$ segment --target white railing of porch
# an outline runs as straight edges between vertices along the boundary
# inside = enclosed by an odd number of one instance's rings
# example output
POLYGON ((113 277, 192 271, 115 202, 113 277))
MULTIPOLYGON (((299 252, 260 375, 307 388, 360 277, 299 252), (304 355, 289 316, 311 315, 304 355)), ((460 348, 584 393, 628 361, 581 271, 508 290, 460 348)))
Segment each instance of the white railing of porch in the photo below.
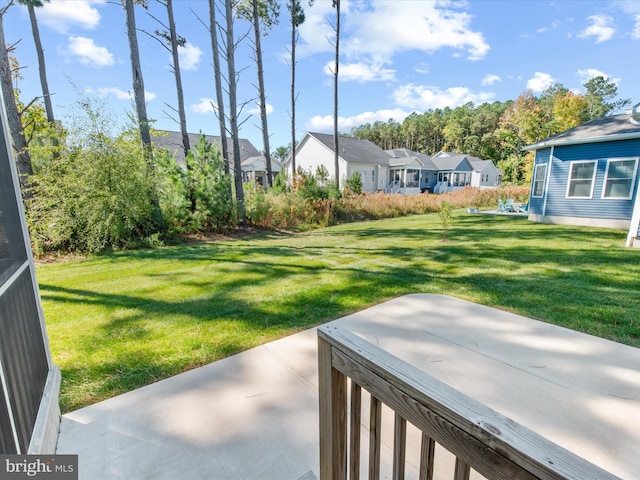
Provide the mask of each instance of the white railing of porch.
POLYGON ((397 193, 401 190, 402 186, 402 182, 398 180, 394 182, 387 186, 386 190, 385 188, 385 193, 397 193))
POLYGON ((446 192, 446 190, 448 186, 448 182, 446 181, 441 181, 443 182, 438 182, 435 186, 433 192, 438 194, 446 192))

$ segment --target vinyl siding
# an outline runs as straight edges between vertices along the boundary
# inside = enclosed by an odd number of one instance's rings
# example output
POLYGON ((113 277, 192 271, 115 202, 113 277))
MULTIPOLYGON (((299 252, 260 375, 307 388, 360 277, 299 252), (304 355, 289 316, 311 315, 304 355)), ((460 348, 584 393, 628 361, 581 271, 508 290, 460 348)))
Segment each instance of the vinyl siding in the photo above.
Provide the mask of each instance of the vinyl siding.
MULTIPOLYGON (((632 215, 634 200, 603 199, 602 195, 606 173, 608 159, 617 158, 640 157, 640 140, 632 140, 616 142, 602 142, 598 143, 555 147, 551 175, 549 183, 546 187, 546 198, 547 202, 545 215, 549 216, 594 218, 603 219, 630 219, 632 215), (567 186, 571 165, 575 161, 596 161, 596 174, 592 198, 566 198, 567 186)), ((530 209, 533 213, 542 214, 544 198, 531 198, 530 209)), ((550 148, 536 151, 536 164, 548 162, 550 148)), ((638 174, 633 181, 632 191, 636 193, 638 186, 638 174)))
MULTIPOLYGON (((306 141, 296 152, 296 168, 301 168, 305 171, 315 174, 317 169, 320 165, 324 165, 328 172, 330 181, 335 181, 335 160, 333 152, 326 148, 323 144, 313 137, 308 137, 306 141)), ((343 187, 346 176, 346 163, 341 159, 339 159, 340 186, 343 187)))
MULTIPOLYGON (((539 197, 534 197, 530 194, 529 203, 529 212, 533 214, 539 215, 543 215, 544 202, 545 196, 539 197)), ((549 160, 550 156, 551 148, 544 148, 536 151, 535 155, 534 166, 534 173, 535 171, 535 166, 542 164, 549 164, 549 160)), ((544 187, 546 193, 546 183, 544 187)))

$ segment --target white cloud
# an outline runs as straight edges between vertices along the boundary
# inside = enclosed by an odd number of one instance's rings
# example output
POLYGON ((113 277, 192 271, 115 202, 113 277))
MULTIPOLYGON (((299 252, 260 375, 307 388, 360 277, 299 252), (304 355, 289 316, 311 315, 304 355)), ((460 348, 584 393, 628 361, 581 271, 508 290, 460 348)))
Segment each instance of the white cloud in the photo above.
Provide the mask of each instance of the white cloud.
POLYGON ((180 66, 181 70, 197 70, 199 62, 203 53, 203 51, 197 46, 186 43, 184 47, 179 46, 178 51, 180 66))
POLYGON ((613 26, 613 18, 606 15, 594 15, 587 18, 593 23, 577 36, 580 38, 584 38, 595 37, 597 44, 608 40, 615 34, 615 29, 613 26))
MULTIPOLYGON (((252 115, 260 115, 260 112, 259 103, 256 103, 256 107, 249 110, 248 109, 248 113, 252 115)), ((267 115, 271 114, 274 110, 273 106, 268 103, 266 105, 266 111, 267 115)))
MULTIPOLYGON (((367 57, 379 61, 389 62, 394 54, 404 51, 416 50, 431 53, 444 48, 452 48, 466 53, 470 60, 482 59, 491 49, 481 32, 475 31, 470 27, 472 16, 462 10, 467 4, 463 2, 393 2, 382 0, 372 0, 368 3, 356 2, 348 2, 343 21, 347 28, 342 31, 341 48, 347 58, 360 60, 367 57)), ((307 18, 300 28, 300 55, 306 55, 319 52, 329 52, 333 49, 327 38, 334 38, 334 32, 326 19, 332 15, 331 2, 320 1, 314 3, 313 7, 307 9, 307 18)))
POLYGON ((323 52, 329 52, 334 49, 327 39, 335 37, 335 34, 331 26, 327 20, 327 16, 332 14, 334 10, 329 1, 319 1, 314 3, 312 7, 305 6, 305 22, 299 28, 299 42, 297 50, 298 57, 302 57, 316 53, 323 52))
POLYGON ((621 80, 618 78, 613 78, 609 75, 599 70, 591 68, 592 69, 581 69, 576 72, 576 76, 584 83, 585 83, 595 77, 600 76, 611 81, 617 85, 621 80))
POLYGON ((38 23, 46 26, 60 33, 65 34, 73 27, 85 29, 94 29, 100 24, 100 15, 97 9, 92 6, 92 4, 99 3, 104 3, 101 1, 97 2, 88 0, 56 0, 49 2, 45 2, 43 6, 37 9, 36 16, 37 14, 38 23))
POLYGON ((635 18, 635 26, 632 32, 632 38, 636 39, 640 39, 640 14, 636 14, 634 18, 635 18))
POLYGON ((477 60, 484 57, 490 49, 482 33, 472 30, 470 26, 472 18, 469 14, 453 7, 464 5, 460 3, 412 2, 393 2, 374 0, 371 9, 355 14, 353 21, 356 25, 355 33, 345 40, 345 52, 350 51, 375 55, 385 55, 390 56, 399 51, 417 50, 431 53, 443 48, 451 48, 466 52, 469 60, 477 60))
MULTIPOLYGON (((357 63, 343 64, 339 64, 339 79, 342 81, 355 81, 362 83, 373 81, 392 81, 395 77, 395 70, 384 68, 382 63, 373 64, 369 64, 362 62, 357 63)), ((324 70, 325 74, 333 76, 334 60, 325 65, 324 70)))
POLYGON ((465 87, 452 87, 442 91, 439 87, 408 84, 396 89, 393 94, 396 104, 418 111, 425 111, 429 109, 450 107, 453 108, 460 106, 468 102, 472 102, 479 104, 492 100, 494 96, 494 93, 484 92, 475 93, 465 87))
POLYGON ((556 30, 560 25, 561 24, 557 21, 553 21, 550 25, 541 27, 536 30, 537 35, 538 34, 545 33, 549 31, 556 30))
POLYGON ((213 113, 217 110, 217 106, 212 98, 200 98, 200 100, 198 103, 189 105, 190 110, 196 113, 204 114, 213 113))
MULTIPOLYGON (((338 129, 342 132, 350 132, 352 128, 368 123, 372 124, 377 121, 387 122, 391 118, 399 122, 401 122, 411 113, 400 109, 395 109, 391 110, 386 109, 373 112, 366 112, 350 117, 338 117, 338 129)), ((328 133, 333 131, 334 120, 332 115, 328 115, 322 116, 318 115, 311 118, 305 125, 306 130, 315 132, 328 133)))
POLYGON ((77 58, 81 63, 95 67, 111 66, 115 63, 114 56, 109 52, 107 48, 96 45, 92 39, 79 36, 70 36, 68 40, 68 45, 66 50, 59 52, 65 55, 70 55, 77 58))
MULTIPOLYGON (((115 96, 117 100, 125 100, 129 101, 133 100, 133 94, 129 91, 125 91, 117 87, 103 87, 97 89, 97 94, 101 96, 107 96, 111 95, 115 96)), ((154 100, 157 96, 156 94, 151 92, 145 91, 145 100, 150 101, 154 100)))
POLYGON ((535 72, 534 77, 528 80, 527 84, 527 88, 532 90, 534 92, 542 92, 555 83, 555 79, 549 74, 540 72, 535 72))
POLYGON ((483 86, 488 86, 492 85, 497 82, 501 81, 501 79, 498 75, 492 74, 488 74, 483 78, 482 83, 483 86))

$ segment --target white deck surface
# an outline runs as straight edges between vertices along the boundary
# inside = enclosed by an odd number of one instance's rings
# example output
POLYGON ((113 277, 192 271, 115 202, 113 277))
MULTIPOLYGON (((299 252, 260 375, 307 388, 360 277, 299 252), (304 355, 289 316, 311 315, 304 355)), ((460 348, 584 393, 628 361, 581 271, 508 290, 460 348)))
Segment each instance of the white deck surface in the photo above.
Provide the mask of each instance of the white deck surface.
MULTIPOLYGON (((446 296, 417 294, 402 297, 332 322, 356 333, 455 388, 624 479, 639 478, 640 461, 640 350, 446 296)), ((317 339, 314 328, 63 416, 57 453, 78 453, 80 479, 159 479, 182 480, 215 479, 312 479, 318 477, 317 339)), ((412 478, 416 472, 409 467, 407 478, 412 478)), ((389 465, 383 460, 383 472, 389 465)))

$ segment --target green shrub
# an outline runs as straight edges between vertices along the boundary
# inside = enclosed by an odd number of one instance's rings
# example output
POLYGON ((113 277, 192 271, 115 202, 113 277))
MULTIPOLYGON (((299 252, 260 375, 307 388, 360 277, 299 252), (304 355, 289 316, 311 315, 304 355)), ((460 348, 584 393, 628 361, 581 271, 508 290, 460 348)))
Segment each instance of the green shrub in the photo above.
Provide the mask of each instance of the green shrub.
POLYGON ((81 142, 71 144, 58 155, 39 161, 40 169, 32 178, 33 197, 28 206, 28 219, 36 253, 54 250, 97 252, 111 248, 121 248, 145 238, 155 232, 153 198, 155 187, 135 131, 129 130, 112 137, 100 130, 101 123, 97 117, 88 123, 81 142))
POLYGON ((195 210, 191 212, 190 231, 202 231, 206 232, 219 231, 236 225, 234 214, 234 202, 232 192, 232 180, 230 175, 225 173, 223 160, 218 146, 208 143, 204 135, 200 135, 198 143, 190 149, 186 157, 187 168, 186 173, 187 191, 191 191, 195 198, 195 210))

